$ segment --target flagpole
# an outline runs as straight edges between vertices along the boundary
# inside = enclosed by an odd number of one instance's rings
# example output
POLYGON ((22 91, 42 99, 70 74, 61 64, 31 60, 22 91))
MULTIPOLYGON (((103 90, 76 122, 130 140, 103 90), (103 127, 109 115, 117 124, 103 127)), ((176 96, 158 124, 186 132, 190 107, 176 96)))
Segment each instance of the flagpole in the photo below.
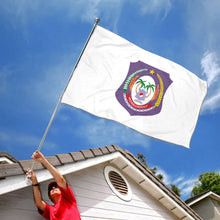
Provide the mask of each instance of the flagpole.
MULTIPOLYGON (((42 138, 38 148, 37 151, 38 152, 40 151, 45 139, 51 125, 60 104, 63 96, 68 86, 69 82, 70 82, 74 72, 77 67, 84 52, 92 35, 95 30, 96 27, 100 20, 99 18, 95 18, 95 22, 93 27, 87 40, 84 46, 76 63, 74 67, 67 83, 62 93, 56 106, 49 122, 42 138)), ((35 161, 33 161, 32 164, 31 168, 29 172, 31 172, 31 170, 33 170, 34 165, 35 161)), ((26 176, 29 178, 30 178, 30 175, 26 176)))

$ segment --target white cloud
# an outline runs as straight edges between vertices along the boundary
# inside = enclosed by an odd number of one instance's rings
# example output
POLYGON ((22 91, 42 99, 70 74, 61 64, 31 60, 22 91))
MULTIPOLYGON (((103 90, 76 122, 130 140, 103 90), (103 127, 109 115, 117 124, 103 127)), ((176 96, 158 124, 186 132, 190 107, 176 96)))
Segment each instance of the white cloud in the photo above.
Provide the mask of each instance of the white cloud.
MULTIPOLYGON (((163 181, 167 186, 170 186, 170 184, 174 184, 179 188, 181 193, 181 197, 182 199, 186 199, 190 198, 192 190, 195 185, 195 182, 199 180, 198 179, 199 174, 191 177, 189 178, 183 175, 177 176, 178 175, 172 176, 169 174, 164 170, 156 165, 157 169, 157 174, 162 174, 164 178, 163 181), (175 177, 176 176, 178 177, 175 177)), ((220 170, 217 170, 216 173, 220 173, 220 170)))
POLYGON ((58 0, 48 1, 38 0, 40 1, 31 2, 27 0, 8 0, 1 3, 0 10, 4 12, 4 14, 14 27, 21 24, 21 25, 26 26, 31 22, 36 20, 41 19, 45 16, 51 15, 56 12, 57 14, 61 13, 63 18, 70 20, 73 22, 78 19, 88 22, 93 22, 94 17, 100 16, 104 19, 113 21, 118 18, 120 9, 122 4, 123 4, 124 0, 85 0, 75 1, 63 0, 62 3, 58 0))
POLYGON ((126 6, 126 4, 130 4, 139 11, 141 15, 150 14, 156 14, 157 16, 162 14, 162 18, 166 17, 171 8, 171 0, 148 0, 150 1, 141 0, 136 2, 132 0, 128 1, 124 0, 85 0, 75 1, 63 0, 62 3, 58 0, 48 1, 39 0, 34 2, 26 0, 8 0, 1 3, 0 10, 3 11, 5 17, 10 21, 11 25, 15 28, 19 25, 21 25, 25 27, 32 22, 43 18, 46 16, 54 14, 52 13, 62 14, 62 18, 73 22, 79 19, 90 23, 93 22, 94 18, 99 17, 106 22, 107 22, 116 30, 117 23, 120 17, 122 8, 126 6))
MULTIPOLYGON (((200 175, 195 176, 197 177, 192 177, 188 179, 184 178, 182 180, 184 181, 182 181, 178 184, 177 185, 181 190, 181 195, 182 197, 187 199, 188 198, 189 198, 193 188, 194 188, 195 184, 195 182, 199 181, 198 180, 198 176, 200 175)), ((220 170, 218 170, 214 172, 219 173, 220 173, 220 170)))
MULTIPOLYGON (((38 147, 40 142, 40 138, 36 136, 27 134, 19 133, 16 131, 0 131, 0 141, 3 146, 4 144, 6 148, 19 147, 19 146, 33 148, 33 146, 36 150, 38 147)), ((56 147, 56 144, 55 144, 51 142, 45 142, 44 147, 48 149, 52 149, 56 147)))
MULTIPOLYGON (((85 21, 91 22, 95 17, 99 17, 104 20, 109 21, 111 22, 109 23, 115 23, 120 15, 121 8, 123 4, 124 1, 122 0, 94 0, 96 1, 90 0, 83 0, 85 1, 81 1, 83 7, 82 8, 81 15, 81 19, 85 21)), ((75 8, 72 9, 75 11, 75 8)))
POLYGON ((161 174, 163 177, 163 181, 166 185, 170 185, 168 184, 172 183, 170 175, 165 171, 161 168, 157 166, 156 165, 157 169, 157 173, 155 174, 161 174))
POLYGON ((41 70, 44 72, 40 76, 44 77, 35 79, 38 81, 33 81, 29 84, 26 86, 26 90, 31 92, 31 96, 35 95, 35 100, 40 99, 47 103, 51 103, 55 101, 56 99, 58 103, 58 100, 60 95, 61 95, 64 88, 67 83, 68 79, 71 74, 71 73, 73 66, 72 58, 73 56, 68 54, 67 56, 64 55, 62 59, 58 63, 54 63, 52 66, 45 67, 45 70, 41 70))
POLYGON ((203 75, 205 75, 207 79, 208 87, 208 93, 206 98, 203 104, 202 111, 202 112, 209 111, 213 111, 219 108, 220 106, 220 88, 219 90, 220 84, 220 63, 217 55, 216 52, 212 52, 206 51, 208 52, 205 52, 201 60, 201 67, 203 71, 203 75))
POLYGON ((209 87, 219 79, 220 73, 219 59, 218 58, 216 52, 212 52, 206 51, 208 52, 205 52, 202 59, 201 60, 201 67, 203 71, 203 74, 206 75, 207 79, 207 82, 209 87))
POLYGON ((185 47, 189 50, 188 55, 189 53, 188 59, 192 66, 196 66, 197 65, 195 61, 201 59, 201 68, 203 72, 203 76, 205 76, 208 84, 208 92, 203 104, 202 109, 202 113, 209 112, 213 112, 219 108, 220 108, 220 63, 219 59, 220 51, 220 46, 219 42, 220 34, 219 28, 220 22, 219 16, 220 2, 219 0, 213 0, 211 5, 209 1, 202 1, 197 0, 193 1, 187 1, 184 3, 186 6, 186 14, 185 18, 184 23, 188 36, 188 42, 185 47))
POLYGON ((185 177, 182 176, 178 177, 175 181, 174 179, 173 184, 177 184, 184 180, 184 178, 185 177))
POLYGON ((149 145, 149 141, 147 137, 136 132, 131 129, 130 129, 123 125, 121 125, 115 122, 103 119, 93 119, 90 117, 84 117, 83 122, 81 120, 81 126, 77 128, 78 135, 83 136, 85 141, 87 140, 91 145, 96 146, 104 146, 114 144, 121 145, 119 146, 126 145, 134 145, 144 147, 148 147, 149 145), (86 130, 86 134, 85 136, 85 132, 86 130))
POLYGON ((185 2, 187 10, 187 14, 185 17, 185 22, 186 22, 188 26, 187 30, 190 35, 190 39, 194 41, 195 44, 199 44, 201 49, 202 48, 206 48, 210 49, 219 48, 219 38, 220 34, 219 29, 219 17, 220 1, 218 0, 213 0, 211 4, 207 1, 193 0, 195 1, 187 1, 185 2))
POLYGON ((179 188, 181 193, 181 197, 184 199, 189 198, 192 190, 194 186, 195 181, 199 179, 198 178, 194 178, 186 179, 186 177, 182 175, 175 178, 167 173, 166 171, 161 168, 157 166, 156 165, 157 169, 157 174, 162 174, 164 178, 163 181, 166 185, 170 186, 170 184, 174 184, 179 188))
POLYGON ((217 93, 211 96, 206 98, 203 104, 202 109, 202 113, 204 113, 206 111, 214 111, 219 108, 220 108, 220 90, 219 90, 216 92, 217 93))
POLYGON ((165 18, 170 10, 172 6, 171 1, 172 0, 147 0, 149 1, 143 0, 141 0, 136 2, 140 7, 139 11, 140 9, 141 14, 153 14, 158 16, 159 14, 163 14, 162 18, 165 18))
POLYGON ((181 193, 182 197, 190 197, 191 192, 194 186, 194 184, 198 178, 194 178, 185 180, 183 178, 183 181, 178 184, 178 186, 181 190, 181 193))

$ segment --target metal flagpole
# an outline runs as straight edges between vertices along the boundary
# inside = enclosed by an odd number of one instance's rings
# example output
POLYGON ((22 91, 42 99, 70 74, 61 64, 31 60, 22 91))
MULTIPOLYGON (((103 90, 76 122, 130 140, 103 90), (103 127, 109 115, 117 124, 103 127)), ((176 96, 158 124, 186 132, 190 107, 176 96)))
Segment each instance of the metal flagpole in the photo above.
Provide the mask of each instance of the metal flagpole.
MULTIPOLYGON (((42 138, 38 148, 37 151, 38 152, 40 151, 45 139, 49 129, 51 125, 56 113, 61 102, 63 96, 68 86, 69 82, 70 82, 74 72, 77 67, 84 52, 93 33, 96 27, 100 20, 99 18, 95 18, 95 22, 91 32, 86 42, 74 67, 67 83, 63 91, 61 96, 60 97, 58 102, 53 113, 49 122, 42 138)), ((30 178, 30 173, 34 166, 35 162, 34 159, 28 175, 27 178, 30 178)))

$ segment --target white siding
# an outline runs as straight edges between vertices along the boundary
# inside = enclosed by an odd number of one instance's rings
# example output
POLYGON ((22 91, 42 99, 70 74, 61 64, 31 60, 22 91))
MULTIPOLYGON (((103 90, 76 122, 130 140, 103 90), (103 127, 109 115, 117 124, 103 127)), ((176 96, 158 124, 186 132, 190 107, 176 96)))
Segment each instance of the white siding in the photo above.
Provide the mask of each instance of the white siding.
MULTIPOLYGON (((176 219, 170 211, 161 206, 159 202, 155 200, 147 193, 142 189, 133 181, 125 175, 124 175, 128 182, 133 192, 132 200, 128 202, 122 200, 113 193, 105 180, 103 170, 106 164, 102 164, 67 175, 66 178, 72 189, 76 197, 82 220, 90 220, 97 219, 108 220, 112 219, 119 220, 163 220, 167 219, 172 220, 176 219)), ((31 186, 24 189, 9 193, 0 196, 0 220, 10 220, 14 219, 19 220, 37 220, 43 219, 38 213, 36 208, 33 202, 32 191, 31 186)), ((50 203, 50 202, 47 196, 47 185, 50 180, 41 184, 42 195, 46 202, 50 203)))
POLYGON ((108 185, 104 177, 103 171, 106 164, 101 164, 103 165, 96 166, 71 174, 66 177, 74 192, 76 196, 78 203, 78 207, 80 211, 83 220, 98 219, 124 219, 139 220, 143 219, 145 220, 149 219, 153 220, 176 219, 171 212, 161 206, 160 203, 155 200, 147 193, 143 190, 133 181, 125 175, 124 175, 128 182, 131 188, 133 193, 132 200, 128 202, 121 199, 116 196, 112 191, 108 185))
POLYGON ((32 191, 31 187, 27 187, 27 188, 2 195, 0 197, 0 219, 3 220, 28 220, 32 219, 35 220, 42 219, 42 217, 37 212, 33 202, 32 191))

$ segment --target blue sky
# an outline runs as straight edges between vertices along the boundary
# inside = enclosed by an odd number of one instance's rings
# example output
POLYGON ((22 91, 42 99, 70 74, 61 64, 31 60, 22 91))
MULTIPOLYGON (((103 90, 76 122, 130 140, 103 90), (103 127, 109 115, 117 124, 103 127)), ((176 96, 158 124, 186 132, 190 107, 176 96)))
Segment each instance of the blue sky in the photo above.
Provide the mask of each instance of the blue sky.
POLYGON ((93 26, 95 17, 99 17, 101 21, 99 25, 117 34, 144 49, 171 60, 183 66, 208 83, 208 92, 203 104, 197 125, 191 141, 191 148, 189 149, 147 137, 115 122, 98 118, 77 109, 61 104, 50 129, 42 148, 42 151, 46 156, 115 144, 130 151, 136 156, 138 152, 144 154, 150 167, 157 166, 159 170, 165 177, 165 183, 175 183, 181 190, 183 199, 188 198, 195 181, 201 173, 213 171, 220 173, 219 154, 220 134, 220 46, 219 42, 220 36, 220 2, 216 0, 211 1, 205 0, 184 1, 166 0, 140 0, 136 1, 128 0, 110 0, 48 1, 38 0, 34 1, 22 0, 2 0, 0 6, 0 139, 0 150, 8 152, 18 159, 29 159, 33 151, 37 149, 50 118, 81 51, 93 26))

